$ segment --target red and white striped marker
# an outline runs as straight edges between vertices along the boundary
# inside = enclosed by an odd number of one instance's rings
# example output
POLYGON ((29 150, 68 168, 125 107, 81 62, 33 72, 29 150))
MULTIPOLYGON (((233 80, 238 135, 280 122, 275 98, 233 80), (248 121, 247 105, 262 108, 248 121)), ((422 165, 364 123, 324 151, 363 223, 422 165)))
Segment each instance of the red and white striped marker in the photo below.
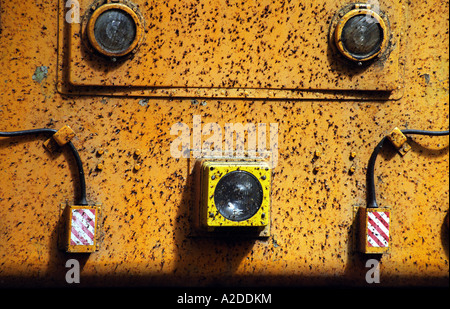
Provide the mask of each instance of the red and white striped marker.
POLYGON ((374 247, 387 248, 389 245, 389 226, 390 216, 389 212, 385 211, 372 211, 368 212, 367 233, 367 245, 370 247, 374 247))
POLYGON ((96 209, 88 208, 76 209, 72 209, 72 220, 71 224, 70 245, 94 245, 95 233, 95 222, 96 214, 95 216, 96 209))

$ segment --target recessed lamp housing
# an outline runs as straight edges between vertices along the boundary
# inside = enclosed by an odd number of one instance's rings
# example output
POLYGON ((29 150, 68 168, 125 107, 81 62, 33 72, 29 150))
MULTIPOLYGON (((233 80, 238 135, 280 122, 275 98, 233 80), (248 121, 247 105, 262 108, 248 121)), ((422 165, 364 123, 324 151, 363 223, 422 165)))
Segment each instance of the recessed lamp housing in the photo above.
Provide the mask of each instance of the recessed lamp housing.
POLYGON ((238 227, 240 228, 251 227, 263 229, 270 224, 270 207, 271 201, 270 197, 271 187, 271 170, 266 162, 260 161, 221 161, 207 160, 202 163, 200 170, 200 209, 199 213, 201 226, 209 231, 213 231, 227 227, 238 227))

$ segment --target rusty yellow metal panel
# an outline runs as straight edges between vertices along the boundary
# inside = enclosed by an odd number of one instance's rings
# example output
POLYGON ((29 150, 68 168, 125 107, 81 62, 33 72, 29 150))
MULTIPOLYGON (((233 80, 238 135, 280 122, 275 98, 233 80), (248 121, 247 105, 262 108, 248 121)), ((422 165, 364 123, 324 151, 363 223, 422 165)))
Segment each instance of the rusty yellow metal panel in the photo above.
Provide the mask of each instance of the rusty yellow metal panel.
POLYGON ((230 1, 214 0, 206 2, 190 1, 169 1, 161 5, 156 1, 135 1, 137 7, 135 11, 142 15, 146 23, 142 26, 145 38, 142 44, 128 61, 111 61, 95 55, 86 47, 85 38, 89 33, 87 25, 105 1, 79 0, 80 14, 80 23, 66 23, 65 0, 61 0, 59 28, 60 88, 63 92, 120 94, 154 96, 183 96, 196 97, 200 95, 235 97, 279 97, 283 98, 336 97, 334 90, 393 90, 392 98, 401 95, 400 35, 404 30, 404 17, 402 4, 396 1, 381 1, 379 6, 386 12, 391 32, 386 40, 389 46, 381 61, 370 67, 351 66, 333 56, 333 50, 329 42, 328 34, 339 9, 346 3, 330 0, 291 3, 266 1, 230 1), (85 86, 114 86, 101 89, 85 86))
POLYGON ((52 137, 57 143, 60 146, 62 146, 66 144, 75 136, 75 132, 68 126, 66 125, 56 132, 52 137))
MULTIPOLYGON (((58 129, 68 124, 77 135, 70 141, 77 147, 86 173, 88 204, 102 204, 100 249, 90 254, 69 254, 57 248, 62 223, 60 204, 75 205, 78 186, 76 165, 66 146, 51 154, 42 145, 50 136, 0 137, 0 286, 66 286, 66 261, 77 258, 81 265, 82 286, 124 285, 260 286, 331 285, 366 286, 367 256, 358 252, 354 207, 366 205, 366 166, 374 146, 395 127, 428 130, 448 130, 449 48, 449 1, 379 1, 380 8, 388 18, 393 41, 388 55, 362 67, 344 61, 329 41, 329 29, 338 11, 351 1, 241 1, 135 1, 145 20, 145 39, 132 59, 112 63, 86 52, 79 36, 85 12, 94 1, 45 1, 33 2, 1 1, 0 64, 0 132, 48 127, 58 129), (195 234, 192 220, 196 187, 194 167, 197 149, 213 140, 226 146, 226 128, 231 124, 252 124, 264 130, 265 150, 271 150, 273 166, 272 175, 270 236, 266 239, 201 237, 195 234), (80 23, 67 23, 65 17, 74 2, 80 5, 80 23), (178 138, 181 150, 172 147, 178 138)), ((408 142, 412 149, 403 157, 391 146, 384 147, 377 161, 376 178, 379 207, 389 206, 396 219, 390 227, 390 251, 380 258, 380 286, 449 286, 449 232, 445 220, 449 210, 449 137, 414 136, 408 142)), ((249 158, 248 131, 243 156, 249 158)))

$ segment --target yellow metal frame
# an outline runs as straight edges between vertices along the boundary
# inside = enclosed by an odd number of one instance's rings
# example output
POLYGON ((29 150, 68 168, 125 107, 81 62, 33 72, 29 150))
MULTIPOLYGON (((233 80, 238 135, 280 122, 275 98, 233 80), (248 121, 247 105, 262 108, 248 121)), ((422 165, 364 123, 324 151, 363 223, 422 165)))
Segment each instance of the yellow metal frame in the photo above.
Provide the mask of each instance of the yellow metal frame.
POLYGON ((266 162, 247 162, 243 161, 229 162, 206 161, 202 163, 201 174, 201 190, 200 213, 202 225, 209 230, 213 230, 217 227, 264 227, 270 224, 270 206, 271 202, 270 198, 271 188, 271 170, 266 162), (246 220, 240 221, 236 221, 228 220, 219 213, 214 201, 214 193, 217 185, 222 177, 229 173, 238 170, 245 171, 251 173, 260 181, 263 192, 263 200, 261 206, 255 215, 246 220))

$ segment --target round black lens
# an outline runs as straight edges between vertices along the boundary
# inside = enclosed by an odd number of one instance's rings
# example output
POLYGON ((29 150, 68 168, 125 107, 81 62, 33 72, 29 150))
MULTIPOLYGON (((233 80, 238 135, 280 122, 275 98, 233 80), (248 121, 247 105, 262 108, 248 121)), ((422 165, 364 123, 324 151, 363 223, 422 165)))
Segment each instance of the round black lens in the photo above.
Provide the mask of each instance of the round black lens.
POLYGON ((102 13, 96 20, 94 28, 94 35, 96 40, 102 49, 110 53, 120 54, 128 49, 136 38, 136 24, 132 17, 123 10, 115 9, 111 9, 102 13))
POLYGON ((246 220, 255 215, 261 206, 263 198, 263 192, 261 184, 255 176, 248 172, 244 171, 234 171, 227 174, 220 179, 215 189, 214 196, 214 201, 217 209, 222 216, 229 220, 236 221, 241 221, 246 220))
POLYGON ((372 15, 358 15, 349 19, 343 27, 341 39, 345 49, 355 57, 364 58, 371 56, 380 50, 383 39, 383 31, 378 22, 372 15))

